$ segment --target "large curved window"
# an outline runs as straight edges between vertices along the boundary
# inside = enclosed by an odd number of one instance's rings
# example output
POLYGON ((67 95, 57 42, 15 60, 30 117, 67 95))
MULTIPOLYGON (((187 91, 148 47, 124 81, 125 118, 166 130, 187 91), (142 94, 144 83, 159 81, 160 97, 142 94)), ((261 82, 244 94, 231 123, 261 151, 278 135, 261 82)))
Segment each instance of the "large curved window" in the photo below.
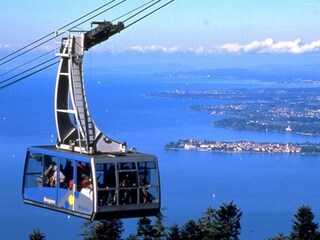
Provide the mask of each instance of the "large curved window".
POLYGON ((113 163, 103 163, 99 164, 96 164, 97 187, 98 189, 98 205, 101 206, 105 206, 116 205, 117 203, 116 185, 115 164, 113 163))
POLYGON ((57 207, 65 210, 69 210, 86 214, 92 214, 93 208, 93 187, 91 169, 89 163, 66 158, 29 151, 27 155, 25 170, 24 185, 23 192, 24 200, 31 201, 50 207, 57 207))
POLYGON ((156 165, 155 161, 145 161, 141 162, 128 162, 108 163, 97 163, 95 167, 96 171, 98 200, 97 202, 98 206, 128 205, 135 204, 143 204, 159 202, 159 186, 156 165))
POLYGON ((27 157, 27 161, 25 177, 25 187, 27 188, 42 187, 42 173, 43 167, 42 154, 36 153, 28 152, 27 157))
POLYGON ((138 165, 139 172, 140 202, 143 203, 148 203, 155 202, 159 201, 159 192, 158 179, 156 167, 155 162, 139 162, 138 165))

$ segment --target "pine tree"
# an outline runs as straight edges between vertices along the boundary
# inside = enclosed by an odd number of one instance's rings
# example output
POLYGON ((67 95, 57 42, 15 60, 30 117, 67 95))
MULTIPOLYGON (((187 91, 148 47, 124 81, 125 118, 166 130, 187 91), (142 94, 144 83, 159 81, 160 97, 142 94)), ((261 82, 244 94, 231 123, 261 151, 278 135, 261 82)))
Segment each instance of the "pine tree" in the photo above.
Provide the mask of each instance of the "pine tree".
POLYGON ((160 212, 156 217, 154 226, 155 230, 155 238, 153 239, 159 240, 164 238, 166 234, 164 225, 163 224, 163 223, 165 216, 160 212))
POLYGON ((200 228, 196 223, 194 220, 189 220, 182 228, 180 232, 180 234, 181 240, 190 240, 188 239, 197 240, 202 240, 203 238, 202 233, 200 228))
POLYGON ((83 224, 83 228, 89 229, 87 230, 86 230, 82 233, 77 235, 84 237, 84 240, 102 240, 115 239, 113 240, 121 239, 121 235, 124 230, 122 221, 118 219, 115 219, 111 220, 103 220, 95 222, 86 222, 83 224))
POLYGON ((151 218, 146 217, 143 217, 139 218, 137 226, 137 234, 138 238, 139 236, 143 237, 144 240, 150 240, 154 239, 156 233, 156 229, 154 228, 150 219, 151 218))
POLYGON ((204 214, 200 219, 198 223, 199 226, 203 234, 203 238, 204 240, 209 239, 213 239, 214 237, 215 230, 215 226, 213 222, 215 211, 213 208, 209 207, 204 214))
POLYGON ((134 234, 130 234, 128 238, 125 239, 127 240, 138 240, 137 236, 134 234))
POLYGON ((268 239, 269 240, 289 240, 289 238, 283 234, 281 233, 276 236, 268 239))
POLYGON ((169 230, 167 234, 167 240, 178 240, 182 239, 180 237, 180 230, 178 225, 176 224, 172 225, 169 229, 169 230))
POLYGON ((35 230, 34 230, 32 234, 29 235, 29 240, 45 240, 46 238, 40 231, 39 229, 35 230))
POLYGON ((232 201, 230 204, 223 204, 219 207, 221 208, 215 212, 213 222, 215 230, 214 237, 215 239, 224 240, 237 240, 239 239, 240 231, 241 228, 240 221, 242 214, 242 213, 232 201))
POLYGON ((303 205, 303 206, 299 208, 297 212, 294 216, 295 218, 292 222, 292 229, 290 235, 290 239, 295 240, 314 240, 319 239, 316 237, 319 237, 319 233, 317 232, 318 224, 314 223, 314 215, 310 207, 303 205))

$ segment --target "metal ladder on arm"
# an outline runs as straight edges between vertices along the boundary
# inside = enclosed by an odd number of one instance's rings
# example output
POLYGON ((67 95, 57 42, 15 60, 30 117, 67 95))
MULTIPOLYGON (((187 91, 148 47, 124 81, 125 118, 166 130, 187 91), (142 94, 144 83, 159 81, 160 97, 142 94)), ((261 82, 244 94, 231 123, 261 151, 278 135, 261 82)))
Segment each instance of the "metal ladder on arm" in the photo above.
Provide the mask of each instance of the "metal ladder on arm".
POLYGON ((74 95, 75 105, 77 109, 76 111, 78 114, 78 119, 84 133, 86 144, 87 145, 89 146, 93 144, 95 137, 95 133, 94 124, 90 115, 89 116, 88 105, 87 107, 85 92, 83 79, 81 66, 73 61, 72 62, 72 70, 71 68, 73 79, 73 91, 74 95))

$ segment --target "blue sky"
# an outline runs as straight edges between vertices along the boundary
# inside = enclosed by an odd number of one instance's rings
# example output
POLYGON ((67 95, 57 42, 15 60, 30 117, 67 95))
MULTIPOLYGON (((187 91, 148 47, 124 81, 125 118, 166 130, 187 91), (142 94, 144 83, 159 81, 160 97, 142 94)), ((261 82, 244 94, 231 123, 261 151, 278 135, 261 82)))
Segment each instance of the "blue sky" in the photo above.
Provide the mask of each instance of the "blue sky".
MULTIPOLYGON (((300 54, 311 53, 320 51, 320 29, 317 25, 320 21, 320 0, 314 0, 231 0, 175 0, 172 4, 119 34, 97 48, 114 52, 121 51, 129 51, 146 52, 159 51, 170 53, 189 52, 199 54, 211 54, 225 52, 235 54, 258 53, 281 53, 300 54)), ((0 8, 1 23, 0 50, 10 50, 31 42, 100 6, 109 1, 96 0, 88 1, 80 0, 64 1, 60 0, 50 1, 28 0, 13 0, 5 2, 5 7, 0 8)), ((128 0, 120 6, 94 20, 110 20, 146 2, 139 0, 128 0)), ((84 24, 81 29, 90 29, 90 24, 84 24)))

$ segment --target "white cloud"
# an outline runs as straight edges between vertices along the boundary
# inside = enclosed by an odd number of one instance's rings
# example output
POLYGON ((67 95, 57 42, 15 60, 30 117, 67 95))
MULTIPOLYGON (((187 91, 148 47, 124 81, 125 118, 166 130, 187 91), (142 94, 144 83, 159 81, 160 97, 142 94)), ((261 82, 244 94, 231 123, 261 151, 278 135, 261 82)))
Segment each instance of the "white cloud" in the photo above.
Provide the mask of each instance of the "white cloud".
MULTIPOLYGON (((272 38, 268 38, 264 40, 255 40, 251 42, 246 44, 234 43, 227 43, 220 46, 207 47, 203 46, 191 47, 184 47, 181 45, 166 46, 162 45, 137 45, 129 47, 121 48, 114 46, 108 46, 106 49, 103 45, 99 45, 93 50, 102 52, 107 50, 112 53, 131 52, 150 53, 154 52, 165 53, 169 54, 172 53, 190 53, 200 55, 206 55, 218 53, 245 54, 261 54, 265 53, 272 54, 300 54, 309 53, 320 52, 320 40, 313 41, 309 43, 305 43, 299 38, 295 40, 291 41, 281 41, 275 42, 272 38)), ((19 47, 8 44, 0 44, 0 49, 14 50, 19 47)), ((52 45, 48 44, 40 47, 42 51, 48 51, 54 49, 52 45)))
POLYGON ((184 47, 180 45, 175 45, 170 47, 166 46, 158 45, 138 45, 126 48, 121 50, 109 49, 113 52, 123 52, 128 51, 135 52, 148 53, 152 52, 173 53, 191 53, 201 55, 217 53, 224 53, 247 54, 251 53, 260 54, 264 53, 277 54, 285 53, 294 54, 300 54, 316 52, 320 52, 320 40, 314 41, 309 43, 305 43, 299 38, 295 40, 291 41, 281 41, 275 42, 272 38, 268 38, 264 40, 255 40, 250 43, 246 44, 233 43, 229 43, 219 46, 212 47, 210 48, 202 46, 194 47, 184 47))
POLYGON ((153 45, 145 46, 141 45, 137 45, 129 48, 127 50, 131 51, 142 52, 156 52, 173 53, 182 52, 184 51, 180 45, 176 45, 171 47, 169 47, 158 45, 153 45))
POLYGON ((129 47, 125 49, 122 51, 112 51, 115 52, 121 52, 125 51, 140 52, 144 53, 153 52, 172 53, 186 53, 205 54, 212 53, 213 51, 212 49, 208 49, 202 46, 194 47, 195 48, 188 47, 190 48, 184 47, 183 47, 180 45, 176 45, 168 47, 169 46, 155 45, 151 45, 145 46, 141 45, 137 45, 135 46, 129 47))
POLYGON ((304 44, 300 38, 293 41, 283 41, 275 42, 272 38, 268 38, 261 41, 254 41, 248 44, 231 43, 225 44, 219 47, 220 51, 224 52, 235 53, 284 53, 299 54, 315 52, 320 52, 320 40, 319 40, 304 44))

